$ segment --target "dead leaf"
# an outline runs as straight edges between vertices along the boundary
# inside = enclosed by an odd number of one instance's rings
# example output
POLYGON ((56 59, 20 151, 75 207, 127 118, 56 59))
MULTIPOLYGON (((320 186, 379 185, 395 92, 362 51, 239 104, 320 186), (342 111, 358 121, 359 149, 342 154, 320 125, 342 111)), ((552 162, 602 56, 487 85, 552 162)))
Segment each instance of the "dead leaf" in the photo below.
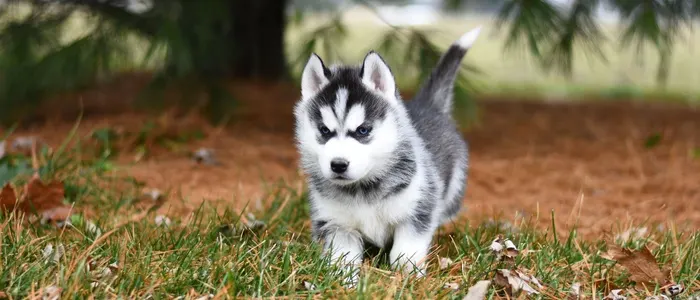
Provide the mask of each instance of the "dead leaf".
POLYGON ((43 289, 42 295, 42 299, 45 300, 59 300, 61 295, 62 289, 53 285, 47 287, 43 289))
POLYGON ((9 211, 15 210, 14 209, 17 204, 17 198, 14 190, 11 185, 8 183, 0 190, 0 203, 1 209, 9 211))
MULTIPOLYGON (((533 280, 527 280, 523 278, 528 276, 521 276, 517 272, 513 272, 509 270, 505 269, 500 269, 496 271, 496 276, 494 280, 495 284, 504 288, 506 292, 509 296, 512 296, 520 291, 525 291, 529 295, 536 294, 540 293, 528 284, 533 280)), ((539 282, 537 281, 537 285, 539 286, 539 282)))
POLYGON ((486 298, 486 295, 489 287, 491 283, 491 281, 487 280, 481 280, 483 281, 479 281, 474 285, 468 289, 468 293, 467 294, 462 300, 481 300, 486 298))
POLYGON ((503 249, 502 241, 503 239, 501 235, 500 235, 495 239, 493 240, 489 248, 490 248, 491 251, 496 253, 500 253, 503 249))
POLYGON ((508 240, 505 240, 504 244, 505 244, 506 251, 505 255, 510 258, 512 258, 516 257, 519 253, 519 251, 512 241, 508 240))
POLYGON ((614 245, 610 245, 607 253, 601 257, 611 260, 616 261, 630 273, 630 280, 636 283, 647 285, 662 284, 667 282, 666 274, 660 269, 655 258, 648 248, 644 247, 640 250, 634 252, 628 249, 623 249, 614 245))
POLYGON ((445 257, 441 257, 439 261, 439 269, 442 270, 447 269, 451 264, 452 266, 453 262, 450 258, 445 257))
POLYGON ((4 299, 8 298, 7 294, 5 292, 1 291, 0 292, 0 299, 4 299))
POLYGON ((101 236, 102 232, 100 228, 94 223, 91 221, 86 221, 85 226, 85 228, 86 232, 94 236, 94 237, 98 237, 101 236))
POLYGON ((572 284, 571 289, 567 297, 568 300, 576 300, 581 299, 580 293, 581 285, 580 283, 576 282, 572 284))
POLYGON ((614 289, 616 290, 612 290, 603 300, 625 300, 628 298, 622 294, 624 294, 624 291, 620 289, 614 289))
POLYGON ((63 206, 64 190, 64 186, 62 182, 56 181, 49 182, 48 184, 43 183, 36 173, 27 184, 25 189, 24 200, 28 209, 40 212, 63 206))
POLYGON ((665 295, 661 295, 659 296, 649 296, 644 299, 646 300, 668 300, 672 299, 665 295))
POLYGON ((527 282, 534 283, 540 290, 543 289, 544 289, 544 287, 535 276, 530 275, 524 272, 519 270, 515 270, 515 273, 522 279, 527 282))
POLYGON ((455 290, 459 290, 459 284, 454 282, 449 282, 444 284, 443 288, 448 289, 455 290))
POLYGON ((42 254, 43 258, 47 260, 47 262, 51 262, 55 264, 58 264, 65 253, 65 249, 63 245, 59 243, 54 249, 54 245, 50 243, 42 250, 42 254))

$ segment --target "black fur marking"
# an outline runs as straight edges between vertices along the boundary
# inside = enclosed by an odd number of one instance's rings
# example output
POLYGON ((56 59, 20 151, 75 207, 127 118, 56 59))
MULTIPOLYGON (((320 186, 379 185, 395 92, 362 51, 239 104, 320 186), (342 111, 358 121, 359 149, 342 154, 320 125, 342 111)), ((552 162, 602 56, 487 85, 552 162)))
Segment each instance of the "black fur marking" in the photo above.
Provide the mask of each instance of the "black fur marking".
MULTIPOLYGON (((389 104, 388 102, 367 89, 361 80, 361 73, 357 69, 349 68, 341 68, 328 76, 329 82, 313 99, 310 107, 312 111, 311 116, 312 122, 318 126, 323 125, 323 120, 320 110, 323 106, 331 108, 337 119, 341 121, 345 119, 350 111, 354 106, 361 105, 365 113, 365 121, 363 125, 370 127, 380 120, 384 119, 389 109, 389 104), (337 91, 342 88, 348 91, 346 105, 343 116, 339 115, 335 108, 335 104, 337 100, 337 91)), ((353 134, 351 136, 364 144, 371 142, 372 133, 365 137, 359 138, 353 134)), ((319 144, 325 144, 328 139, 319 138, 319 144)), ((345 130, 353 131, 357 128, 345 128, 345 130)))
POLYGON ((382 182, 379 178, 374 180, 364 180, 350 185, 340 186, 337 188, 344 193, 349 195, 356 196, 361 196, 366 197, 371 194, 375 191, 380 188, 382 182))
POLYGON ((403 182, 396 185, 389 190, 389 193, 383 198, 387 198, 392 196, 398 194, 404 190, 409 186, 409 182, 403 182))
MULTIPOLYGON (((388 193, 383 197, 386 198, 393 196, 401 192, 406 189, 409 185, 415 173, 416 173, 417 165, 410 152, 408 152, 401 155, 394 165, 392 165, 391 170, 395 178, 400 178, 402 179, 390 188, 388 193)), ((408 143, 402 143, 398 148, 410 149, 408 143)))
POLYGON ((317 241, 321 241, 323 239, 327 236, 328 232, 326 228, 324 227, 327 225, 327 221, 323 220, 315 220, 313 221, 312 222, 312 238, 317 241))
POLYGON ((418 204, 416 209, 416 213, 413 218, 413 225, 416 229, 417 233, 424 233, 430 229, 432 218, 433 212, 435 208, 436 204, 436 187, 434 182, 430 182, 427 188, 428 190, 423 192, 423 198, 418 204))

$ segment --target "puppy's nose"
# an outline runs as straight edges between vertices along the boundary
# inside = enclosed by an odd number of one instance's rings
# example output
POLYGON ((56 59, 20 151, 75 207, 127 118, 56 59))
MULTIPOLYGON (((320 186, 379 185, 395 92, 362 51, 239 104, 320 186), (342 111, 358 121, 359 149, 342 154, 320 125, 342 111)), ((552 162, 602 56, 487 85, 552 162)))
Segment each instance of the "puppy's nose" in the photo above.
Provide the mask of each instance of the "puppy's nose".
POLYGON ((331 170, 336 173, 343 173, 347 170, 349 163, 347 160, 343 159, 336 158, 331 161, 331 170))

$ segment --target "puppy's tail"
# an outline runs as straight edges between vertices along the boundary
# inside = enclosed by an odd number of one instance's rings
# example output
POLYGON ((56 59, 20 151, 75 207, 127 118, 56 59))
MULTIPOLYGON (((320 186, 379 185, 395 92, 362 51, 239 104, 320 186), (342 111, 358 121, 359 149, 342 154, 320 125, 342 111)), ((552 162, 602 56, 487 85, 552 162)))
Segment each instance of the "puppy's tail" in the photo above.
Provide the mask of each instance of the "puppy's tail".
POLYGON ((453 105, 453 91, 454 83, 461 65, 462 59, 477 39, 482 27, 478 27, 466 33, 459 39, 453 43, 443 55, 427 80, 419 90, 414 99, 421 101, 428 101, 441 111, 450 115, 453 105))

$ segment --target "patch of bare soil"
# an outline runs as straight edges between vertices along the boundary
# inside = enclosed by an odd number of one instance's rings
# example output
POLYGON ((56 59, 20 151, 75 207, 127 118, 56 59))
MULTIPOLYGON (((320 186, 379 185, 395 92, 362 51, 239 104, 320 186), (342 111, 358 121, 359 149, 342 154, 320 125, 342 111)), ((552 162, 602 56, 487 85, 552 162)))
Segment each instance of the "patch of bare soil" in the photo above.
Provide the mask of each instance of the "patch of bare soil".
MULTIPOLYGON (((540 226, 550 226, 553 211, 558 229, 564 232, 573 225, 578 225, 580 234, 589 237, 633 223, 649 222, 649 226, 660 224, 696 229, 700 227, 700 158, 692 156, 692 151, 700 146, 700 110, 679 106, 623 103, 548 103, 492 99, 481 99, 482 121, 479 126, 464 130, 471 149, 465 216, 471 221, 479 222, 498 217, 512 222, 516 215, 534 217, 540 226), (645 146, 647 138, 658 134, 662 138, 653 148, 645 146)), ((191 212, 204 201, 223 207, 242 208, 247 204, 268 201, 269 186, 281 180, 291 187, 301 188, 303 180, 297 169, 297 154, 294 146, 292 106, 300 93, 295 86, 241 83, 230 86, 242 106, 225 129, 206 127, 207 138, 188 145, 188 150, 205 147, 213 150, 221 166, 197 164, 186 154, 162 151, 128 168, 128 173, 152 187, 171 192, 170 200, 179 213, 191 212)), ((118 112, 109 115, 101 114, 84 118, 79 131, 83 134, 98 126, 138 128, 150 117, 142 114, 118 112)), ((17 135, 35 134, 52 144, 59 144, 73 124, 66 120, 22 130, 17 135)), ((83 95, 83 101, 88 102, 87 96, 113 98, 115 91, 105 90, 106 97, 92 90, 83 95)), ((119 94, 125 98, 134 98, 129 92, 122 90, 119 94)), ((133 156, 124 156, 121 161, 128 162, 133 156)))

